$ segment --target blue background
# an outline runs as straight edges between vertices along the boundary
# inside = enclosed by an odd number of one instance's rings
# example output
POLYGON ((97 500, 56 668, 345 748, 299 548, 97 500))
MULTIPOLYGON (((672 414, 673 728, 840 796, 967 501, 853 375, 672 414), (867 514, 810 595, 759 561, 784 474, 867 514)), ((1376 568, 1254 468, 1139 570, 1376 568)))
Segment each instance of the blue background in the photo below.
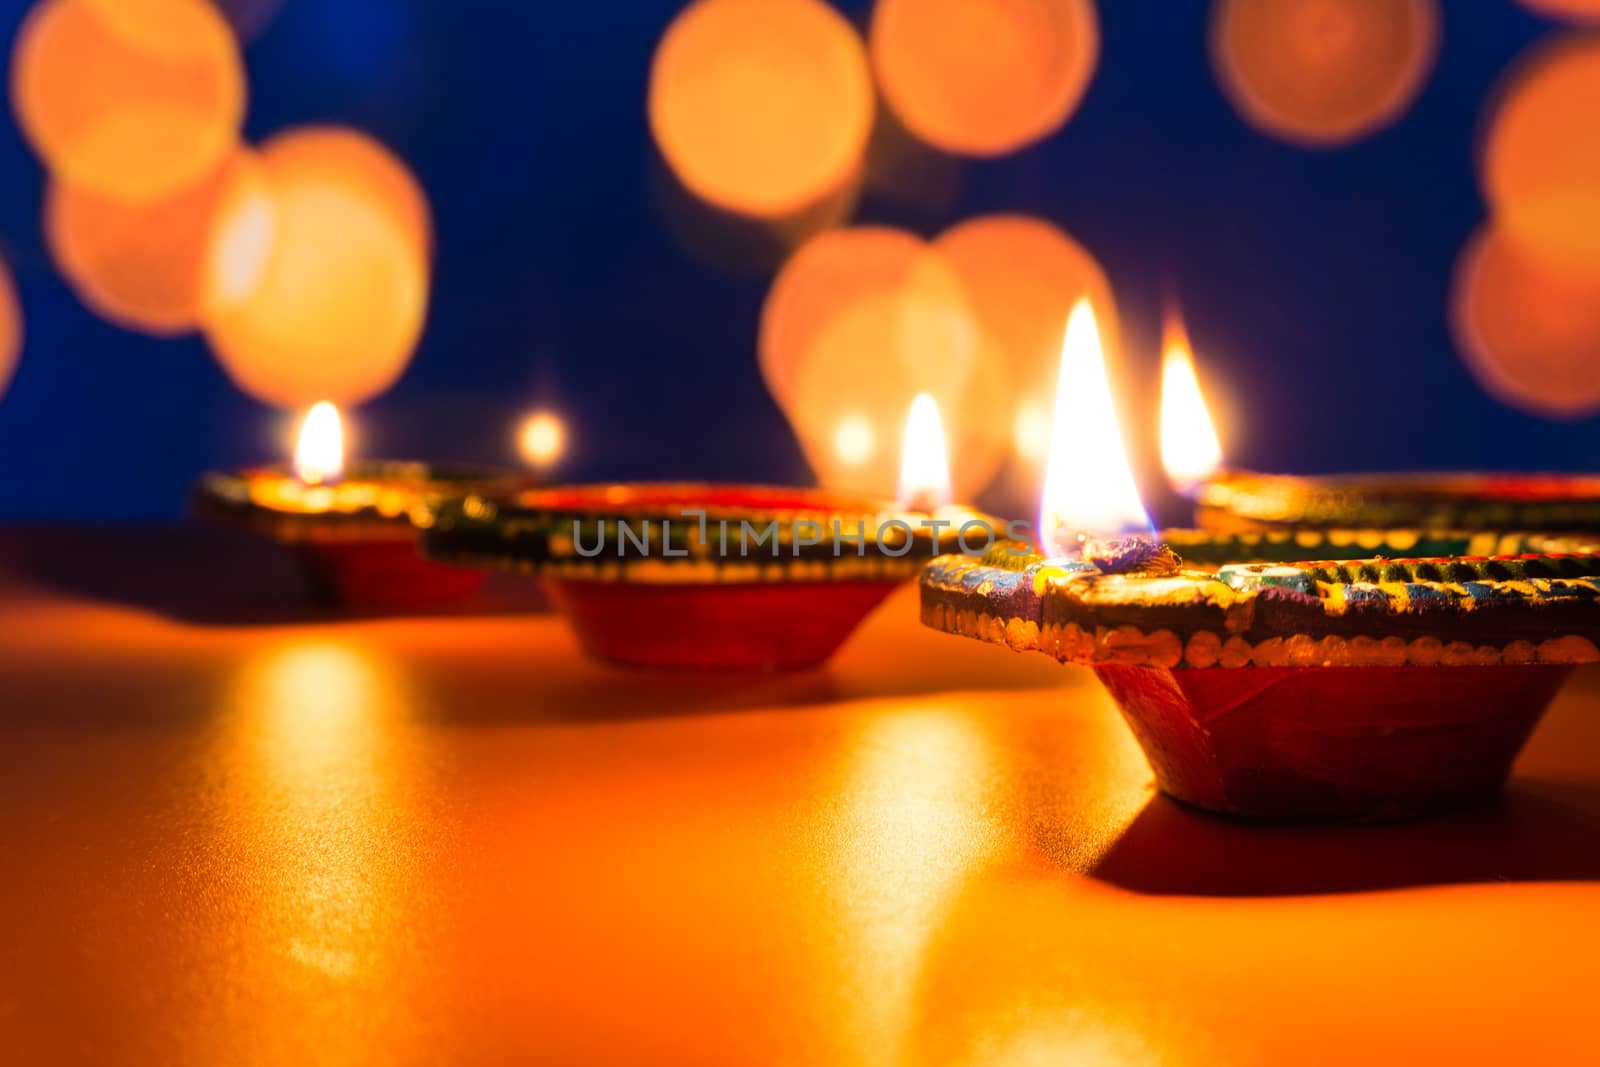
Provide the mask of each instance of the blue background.
MULTIPOLYGON (((561 4, 513 0, 291 0, 246 51, 252 91, 246 135, 255 140, 291 124, 332 120, 367 128, 409 161, 430 193, 438 235, 435 283, 425 341, 400 385, 359 412, 365 454, 511 461, 516 417, 538 404, 560 410, 572 423, 575 447, 561 471, 568 478, 677 477, 810 481, 798 448, 759 379, 753 347, 767 275, 722 270, 688 253, 663 222, 663 180, 644 119, 645 84, 653 47, 679 3, 653 0, 561 4)), ((1032 211, 1058 222, 1099 256, 1114 283, 1129 339, 1130 412, 1155 407, 1156 330, 1164 291, 1177 290, 1200 356, 1227 390, 1230 459, 1245 466, 1294 471, 1452 467, 1576 469, 1600 465, 1596 421, 1547 422, 1506 409, 1477 387, 1456 355, 1446 324, 1447 293, 1455 254, 1484 214, 1472 169, 1483 101, 1510 59, 1552 27, 1505 0, 1445 4, 1441 58, 1414 108, 1393 128, 1339 151, 1304 151, 1246 128, 1220 93, 1205 56, 1206 3, 1119 0, 1100 4, 1104 49, 1083 107, 1056 137, 1006 160, 967 164, 954 202, 917 208, 866 198, 857 219, 892 221, 931 235, 963 217, 993 211, 1032 211)), ((18 281, 28 330, 22 364, 0 408, 0 516, 151 517, 181 515, 189 482, 203 467, 281 457, 284 417, 235 392, 197 338, 164 342, 122 332, 85 312, 52 269, 39 232, 42 171, 7 114, 0 121, 0 242, 18 281)), ((1129 427, 1131 445, 1147 478, 1154 437, 1145 423, 1129 427)), ((27 4, 2 0, 0 31, 9 42, 27 4)))

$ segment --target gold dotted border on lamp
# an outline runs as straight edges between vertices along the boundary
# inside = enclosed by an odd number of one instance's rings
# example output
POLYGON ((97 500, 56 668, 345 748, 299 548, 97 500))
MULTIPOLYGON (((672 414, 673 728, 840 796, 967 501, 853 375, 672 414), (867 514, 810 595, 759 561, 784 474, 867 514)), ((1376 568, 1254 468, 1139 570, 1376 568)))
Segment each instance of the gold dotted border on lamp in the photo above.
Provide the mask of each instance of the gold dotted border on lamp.
POLYGON ((1019 652, 1041 651, 1063 662, 1178 668, 1393 666, 1474 666, 1600 663, 1600 648, 1581 635, 1555 636, 1536 643, 1517 639, 1502 646, 1480 645, 1425 636, 1409 640, 1400 637, 1295 635, 1268 638, 1254 644, 1239 636, 1226 637, 1211 631, 1199 631, 1185 640, 1167 628, 1148 633, 1133 626, 1085 628, 1075 623, 1041 626, 1030 620, 1009 618, 941 603, 923 604, 922 623, 936 629, 1005 646, 1019 652))
POLYGON ((488 568, 519 575, 573 581, 659 585, 738 585, 872 581, 904 581, 915 575, 927 560, 920 556, 891 557, 850 555, 818 559, 762 558, 734 561, 712 558, 570 558, 542 561, 507 555, 450 552, 435 554, 424 551, 427 556, 458 566, 488 568))

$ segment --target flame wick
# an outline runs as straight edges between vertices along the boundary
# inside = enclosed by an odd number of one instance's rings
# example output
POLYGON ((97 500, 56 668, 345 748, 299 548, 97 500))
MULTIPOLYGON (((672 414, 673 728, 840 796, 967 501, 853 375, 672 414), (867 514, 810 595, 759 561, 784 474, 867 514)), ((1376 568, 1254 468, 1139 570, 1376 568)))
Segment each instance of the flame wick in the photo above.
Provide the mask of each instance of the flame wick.
POLYGON ((931 513, 939 507, 949 504, 952 496, 951 483, 945 437, 937 404, 929 393, 916 395, 911 407, 903 440, 900 485, 900 498, 902 505, 911 510, 931 513))
POLYGON ((1166 325, 1163 352, 1160 440, 1162 462, 1173 490, 1188 497, 1222 465, 1222 450, 1199 383, 1191 346, 1181 321, 1172 314, 1166 325))
POLYGON ((1038 531, 1039 548, 1048 555, 1078 557, 1088 537, 1123 534, 1152 535, 1151 523, 1139 497, 1118 425, 1096 320, 1088 299, 1080 299, 1071 310, 1065 334, 1038 531))
POLYGON ((301 482, 313 486, 336 483, 342 475, 344 464, 344 438, 342 425, 338 409, 330 402, 319 402, 310 409, 302 420, 293 461, 294 473, 301 482))

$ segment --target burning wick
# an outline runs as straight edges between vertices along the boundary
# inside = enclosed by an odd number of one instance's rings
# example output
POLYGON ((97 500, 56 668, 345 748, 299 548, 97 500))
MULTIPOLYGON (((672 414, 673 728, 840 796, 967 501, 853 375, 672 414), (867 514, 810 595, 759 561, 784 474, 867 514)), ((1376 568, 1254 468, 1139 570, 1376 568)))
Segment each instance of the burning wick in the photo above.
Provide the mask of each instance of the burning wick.
POLYGON ((1127 547, 1108 554, 1095 552, 1095 544, 1140 541, 1157 554, 1151 523, 1139 498, 1118 427, 1095 316, 1088 299, 1080 299, 1072 309, 1066 329, 1037 536, 1041 553, 1078 562, 1098 556, 1124 567, 1135 567, 1148 560, 1126 562, 1127 547))
POLYGON ((296 477, 307 485, 314 486, 336 483, 342 475, 344 464, 344 445, 342 424, 337 408, 329 402, 320 402, 313 406, 302 420, 293 461, 293 469, 296 477))
POLYGON ((560 459, 566 447, 566 431, 563 423, 558 416, 546 411, 532 413, 521 425, 518 436, 519 447, 525 460, 536 468, 550 467, 560 459))
POLYGON ((913 512, 933 513, 950 503, 952 494, 945 438, 937 405, 931 394, 923 393, 916 396, 910 409, 903 441, 899 497, 902 505, 913 512))
POLYGON ((1174 311, 1168 315, 1164 333, 1160 433, 1161 457, 1170 484, 1178 494, 1188 497, 1219 469, 1223 458, 1219 441, 1198 382, 1192 349, 1181 320, 1174 311))

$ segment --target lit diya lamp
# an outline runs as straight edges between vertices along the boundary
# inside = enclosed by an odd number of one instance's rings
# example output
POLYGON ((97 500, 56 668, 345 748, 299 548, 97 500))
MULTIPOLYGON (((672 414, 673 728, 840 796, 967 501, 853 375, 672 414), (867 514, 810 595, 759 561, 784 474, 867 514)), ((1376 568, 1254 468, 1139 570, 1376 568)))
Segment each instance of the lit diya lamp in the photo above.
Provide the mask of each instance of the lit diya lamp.
POLYGON ((483 584, 483 573, 424 560, 417 550, 417 533, 410 516, 421 506, 435 498, 516 487, 521 481, 513 474, 485 468, 445 468, 417 462, 365 461, 346 466, 343 425, 334 405, 319 402, 301 422, 292 465, 206 473, 198 483, 194 497, 197 510, 207 518, 259 532, 294 550, 304 567, 315 596, 322 601, 352 608, 395 610, 428 608, 466 597, 483 584))
POLYGON ((449 563, 495 568, 538 577, 551 603, 565 616, 588 654, 604 660, 643 667, 795 669, 823 662, 888 594, 941 552, 983 552, 996 534, 989 518, 952 504, 942 429, 933 399, 923 396, 914 403, 906 429, 900 501, 879 500, 822 490, 714 484, 629 484, 538 489, 507 495, 475 494, 426 509, 422 545, 428 557, 449 563))
POLYGON ((1600 474, 1443 473, 1359 474, 1309 477, 1230 471, 1207 478, 1196 496, 1198 521, 1206 528, 1224 530, 1367 528, 1501 529, 1600 532, 1600 474))
POLYGON ((1450 472, 1300 476, 1223 470, 1221 448, 1210 421, 1195 371, 1192 351, 1180 321, 1169 315, 1164 346, 1161 435, 1162 461, 1175 492, 1195 502, 1195 519, 1204 529, 1224 531, 1298 531, 1308 549, 1320 542, 1314 531, 1333 532, 1339 541, 1358 535, 1371 551, 1408 551, 1407 530, 1518 530, 1600 532, 1600 475, 1584 474, 1450 472), (1397 532, 1399 543, 1391 544, 1377 536, 1379 531, 1397 532))
POLYGON ((921 582, 923 622, 935 628, 1091 666, 1109 690, 1146 754, 1162 790, 1183 801, 1213 811, 1256 817, 1402 817, 1474 802, 1498 791, 1516 753, 1574 664, 1600 660, 1600 559, 1588 547, 1546 536, 1411 533, 1412 544, 1441 554, 1431 558, 1295 562, 1299 536, 1184 532, 1152 537, 1122 450, 1091 310, 1075 307, 1067 333, 1037 544, 1002 541, 979 560, 954 556, 931 563, 921 582))

